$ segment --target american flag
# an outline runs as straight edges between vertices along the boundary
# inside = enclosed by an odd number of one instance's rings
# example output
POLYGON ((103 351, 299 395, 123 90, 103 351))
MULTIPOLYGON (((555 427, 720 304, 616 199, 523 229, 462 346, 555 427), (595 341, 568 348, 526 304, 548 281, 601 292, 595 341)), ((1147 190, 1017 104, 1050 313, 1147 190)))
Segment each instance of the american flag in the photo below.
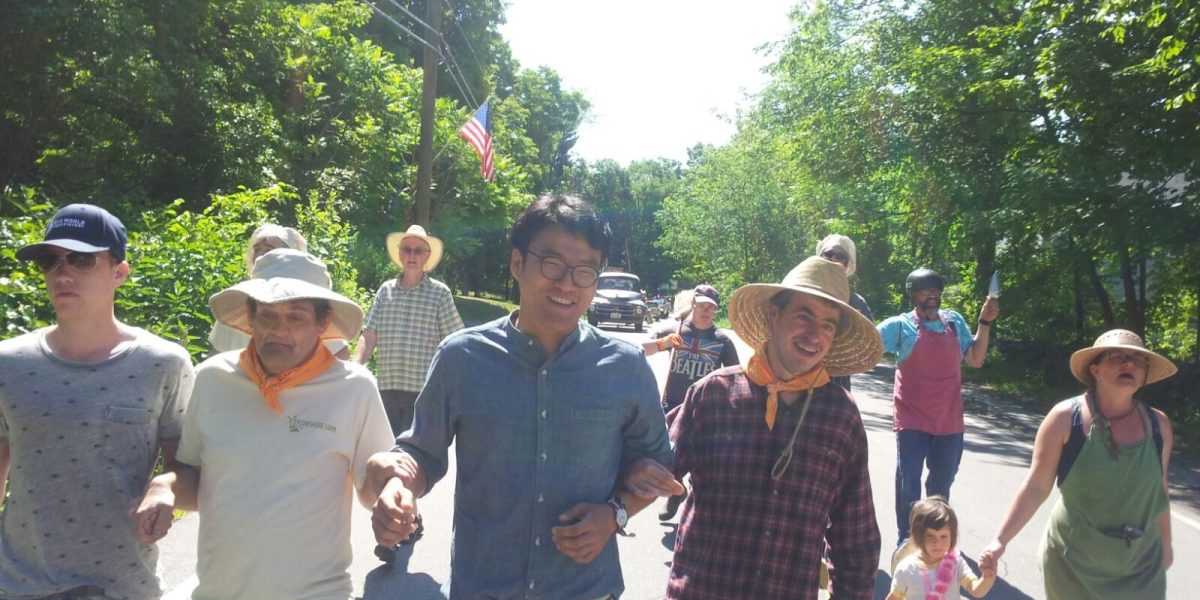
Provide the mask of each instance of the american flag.
POLYGON ((476 151, 481 161, 481 173, 487 181, 493 180, 495 173, 493 148, 489 125, 489 99, 482 104, 469 121, 462 126, 458 132, 476 151))

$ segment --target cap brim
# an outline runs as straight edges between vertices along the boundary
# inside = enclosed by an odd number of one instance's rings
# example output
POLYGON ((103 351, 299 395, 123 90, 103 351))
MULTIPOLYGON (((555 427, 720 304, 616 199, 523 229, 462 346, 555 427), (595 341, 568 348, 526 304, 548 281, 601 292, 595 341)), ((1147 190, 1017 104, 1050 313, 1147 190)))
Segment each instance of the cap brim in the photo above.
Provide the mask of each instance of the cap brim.
POLYGON ((706 303, 711 304, 715 306, 719 306, 719 303, 711 298, 704 296, 694 296, 694 303, 706 303))
POLYGON ((771 337, 767 308, 770 298, 780 291, 791 291, 808 295, 832 302, 839 307, 842 317, 837 334, 824 359, 824 365, 829 374, 834 377, 862 373, 874 367, 883 356, 883 347, 881 338, 873 323, 847 303, 813 288, 788 286, 777 284, 750 284, 736 290, 729 300, 729 316, 732 328, 751 348, 756 349, 771 337))
POLYGON ((25 246, 20 249, 16 252, 16 258, 20 260, 29 260, 36 257, 48 248, 61 248, 69 251, 84 252, 100 252, 109 251, 110 248, 91 245, 77 240, 65 239, 59 239, 57 240, 49 240, 25 246))

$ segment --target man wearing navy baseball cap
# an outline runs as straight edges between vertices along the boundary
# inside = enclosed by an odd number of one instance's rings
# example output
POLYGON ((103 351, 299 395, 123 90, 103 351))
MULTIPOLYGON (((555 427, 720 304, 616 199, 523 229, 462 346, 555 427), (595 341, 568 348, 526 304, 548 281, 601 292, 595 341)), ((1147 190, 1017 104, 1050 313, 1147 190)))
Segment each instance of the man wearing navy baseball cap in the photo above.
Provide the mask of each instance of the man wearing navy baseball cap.
MULTIPOLYGON (((663 391, 662 404, 664 411, 668 413, 681 404, 688 387, 720 367, 739 364, 739 358, 734 344, 727 334, 715 327, 715 317, 720 304, 720 295, 712 285, 700 284, 692 290, 691 310, 685 316, 681 315, 677 323, 669 323, 657 329, 650 334, 651 339, 642 345, 647 357, 663 350, 671 352, 667 382, 663 391)), ((665 521, 671 520, 686 497, 686 493, 670 497, 664 510, 659 513, 660 520, 665 521)))
POLYGON ((182 347, 117 319, 113 311, 116 291, 128 277, 125 228, 117 218, 97 205, 71 204, 54 214, 43 241, 20 248, 17 258, 33 263, 43 275, 56 320, 52 325, 0 342, 0 477, 0 500, 6 504, 0 519, 0 598, 159 598, 163 591, 156 575, 157 547, 137 541, 129 510, 131 501, 142 495, 160 451, 165 469, 173 470, 184 410, 192 389, 193 371, 189 355, 182 347))

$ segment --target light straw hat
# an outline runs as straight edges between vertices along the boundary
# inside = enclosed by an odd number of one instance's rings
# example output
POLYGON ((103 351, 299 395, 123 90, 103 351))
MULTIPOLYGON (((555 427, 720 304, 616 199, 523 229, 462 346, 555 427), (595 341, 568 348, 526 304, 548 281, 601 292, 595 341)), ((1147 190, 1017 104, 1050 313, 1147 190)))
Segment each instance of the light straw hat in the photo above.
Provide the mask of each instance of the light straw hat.
POLYGON ((237 284, 212 296, 209 301, 212 312, 219 322, 252 335, 246 299, 251 298, 262 305, 305 299, 328 300, 332 308, 332 322, 322 335, 324 339, 336 338, 352 339, 360 333, 363 320, 363 311, 355 302, 331 290, 331 280, 325 265, 318 259, 303 251, 288 249, 275 249, 262 256, 255 263, 251 279, 237 284))
POLYGON ((824 365, 831 376, 843 376, 867 371, 878 363, 883 353, 882 341, 873 323, 849 305, 850 288, 845 270, 840 264, 818 257, 809 257, 788 273, 780 284, 748 284, 735 291, 729 302, 729 317, 733 329, 747 344, 756 349, 771 336, 768 309, 770 299, 781 291, 794 291, 830 301, 841 310, 841 318, 833 343, 824 359, 824 365))
POLYGON ((1093 379, 1089 367, 1098 356, 1109 350, 1122 350, 1134 352, 1148 358, 1148 368, 1146 385, 1168 378, 1177 373, 1177 367, 1168 359, 1154 352, 1147 350, 1141 337, 1131 331, 1120 329, 1115 329, 1104 333, 1097 338, 1092 346, 1077 351, 1071 356, 1070 363, 1071 372, 1077 380, 1086 385, 1090 384, 1093 379))
POLYGON ((424 272, 432 271, 441 260, 443 253, 443 243, 439 238, 428 235, 423 227, 419 225, 411 225, 404 233, 396 232, 389 234, 386 239, 387 252, 392 261, 403 270, 403 263, 401 255, 401 245, 404 239, 411 237, 422 239, 427 243, 430 249, 430 254, 423 267, 424 272))

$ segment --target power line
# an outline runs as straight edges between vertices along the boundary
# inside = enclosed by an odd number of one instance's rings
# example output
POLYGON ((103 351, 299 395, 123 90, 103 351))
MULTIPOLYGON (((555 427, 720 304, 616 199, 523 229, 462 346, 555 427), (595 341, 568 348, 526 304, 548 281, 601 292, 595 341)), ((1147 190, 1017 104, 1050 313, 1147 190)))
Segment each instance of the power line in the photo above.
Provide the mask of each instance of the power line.
POLYGON ((458 65, 449 46, 444 37, 442 39, 442 44, 445 51, 445 55, 449 58, 449 63, 462 79, 467 88, 468 99, 472 106, 479 106, 473 94, 470 94, 469 86, 464 75, 458 65))
POLYGON ((440 50, 400 23, 381 9, 370 0, 362 0, 369 6, 386 19, 426 47, 434 51, 439 57, 444 58, 440 50))
POLYGON ((454 24, 458 29, 469 52, 472 56, 477 68, 483 74, 485 70, 467 35, 457 17, 458 15, 457 11, 450 0, 444 0, 449 7, 456 18, 453 19, 454 24))
POLYGON ((447 71, 464 101, 476 105, 475 96, 470 91, 470 86, 454 58, 449 46, 441 32, 435 30, 429 25, 414 15, 395 0, 388 1, 425 28, 437 34, 442 47, 445 51, 436 47, 383 11, 370 0, 362 0, 390 22, 434 52, 446 66, 447 71))

